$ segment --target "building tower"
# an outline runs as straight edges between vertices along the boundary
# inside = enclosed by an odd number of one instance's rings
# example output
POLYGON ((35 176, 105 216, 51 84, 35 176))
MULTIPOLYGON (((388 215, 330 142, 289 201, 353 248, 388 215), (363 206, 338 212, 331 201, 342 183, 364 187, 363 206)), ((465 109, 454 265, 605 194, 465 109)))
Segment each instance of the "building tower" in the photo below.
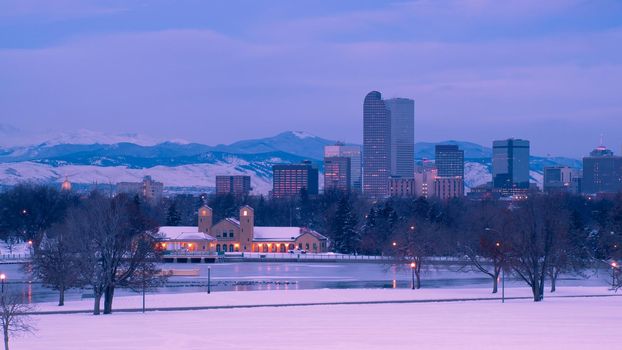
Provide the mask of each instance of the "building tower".
POLYGON ((294 198, 300 195, 302 189, 306 190, 308 195, 318 195, 319 191, 318 184, 318 169, 312 165, 311 161, 304 161, 300 164, 277 164, 272 166, 273 176, 273 183, 272 198, 294 198))
POLYGON ((198 228, 199 232, 202 232, 207 234, 211 234, 211 229, 213 225, 213 213, 212 209, 208 206, 203 206, 199 208, 198 215, 199 213, 198 220, 198 228))
POLYGON ((390 112, 391 122, 391 176, 406 178, 413 178, 414 174, 414 100, 405 98, 396 98, 383 101, 390 112))
POLYGON ((324 192, 334 190, 346 193, 350 192, 351 188, 351 159, 347 157, 324 157, 324 192))
POLYGON ((529 181, 530 177, 529 170, 530 144, 528 140, 514 139, 508 139, 493 142, 493 157, 492 161, 493 179, 493 188, 505 196, 526 192, 529 188, 529 181))
POLYGON ((248 252, 252 251, 252 245, 254 230, 254 211, 252 207, 245 205, 240 208, 239 220, 240 224, 240 250, 244 252, 248 252))
POLYGON ((390 112, 386 107, 380 92, 372 91, 365 96, 363 107, 364 130, 363 137, 363 193, 372 197, 384 197, 388 195, 388 181, 390 176, 391 166, 391 116, 390 112))
POLYGON ((589 156, 583 158, 583 174, 582 191, 587 194, 608 193, 614 193, 622 191, 622 157, 614 155, 613 151, 603 146, 599 146, 591 152, 589 156))
POLYGON ((335 157, 346 157, 350 159, 350 172, 351 190, 361 192, 362 188, 362 171, 361 146, 348 146, 338 142, 334 145, 328 145, 324 147, 324 158, 335 157))
POLYGON ((435 145, 435 165, 437 169, 437 176, 435 180, 435 195, 442 199, 458 198, 464 196, 464 151, 459 149, 458 145, 435 145))

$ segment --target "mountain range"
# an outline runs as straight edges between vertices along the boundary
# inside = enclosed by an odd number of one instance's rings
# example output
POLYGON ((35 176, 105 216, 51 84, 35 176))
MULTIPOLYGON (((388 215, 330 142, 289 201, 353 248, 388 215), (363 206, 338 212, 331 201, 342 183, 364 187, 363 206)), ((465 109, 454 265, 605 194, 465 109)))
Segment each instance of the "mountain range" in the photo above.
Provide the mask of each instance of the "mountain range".
MULTIPOLYGON (((240 141, 227 145, 223 144, 212 146, 180 140, 160 141, 136 134, 111 135, 85 130, 50 136, 29 143, 26 136, 20 137, 18 129, 0 124, 0 185, 12 185, 24 181, 49 182, 60 182, 67 178, 73 183, 80 184, 104 183, 111 184, 122 181, 137 181, 146 175, 150 175, 171 190, 179 189, 191 191, 195 189, 205 190, 214 187, 215 174, 251 174, 254 192, 265 194, 271 189, 271 166, 280 163, 295 163, 305 160, 311 160, 322 168, 323 147, 336 142, 299 131, 287 131, 271 137, 240 141)), ((465 184, 470 188, 490 181, 491 149, 474 143, 451 140, 438 143, 459 145, 465 152, 465 184)), ((551 165, 567 165, 578 168, 582 165, 579 160, 560 157, 555 158, 532 156, 530 161, 532 181, 541 184, 543 167, 551 165)), ((416 159, 434 159, 434 147, 437 143, 421 142, 415 144, 416 159)))

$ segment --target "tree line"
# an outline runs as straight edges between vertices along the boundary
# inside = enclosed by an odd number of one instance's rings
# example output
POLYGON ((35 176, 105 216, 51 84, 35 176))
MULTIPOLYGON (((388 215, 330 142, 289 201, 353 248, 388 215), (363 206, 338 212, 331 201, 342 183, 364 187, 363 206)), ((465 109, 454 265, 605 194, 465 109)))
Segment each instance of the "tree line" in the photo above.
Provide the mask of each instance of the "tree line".
MULTIPOLYGON (((157 267, 158 252, 155 247, 157 228, 162 225, 183 226, 197 226, 197 209, 205 203, 214 209, 214 220, 237 216, 240 205, 251 205, 255 210, 255 224, 263 226, 305 226, 324 234, 331 240, 331 249, 339 253, 381 255, 393 257, 404 266, 414 263, 417 287, 421 286, 421 273, 434 257, 452 257, 464 263, 461 269, 480 272, 490 277, 493 293, 497 291, 497 282, 502 271, 512 274, 529 285, 536 301, 542 300, 546 280, 554 292, 559 274, 572 273, 583 274, 588 267, 611 263, 621 258, 622 226, 622 197, 594 200, 580 196, 564 195, 538 195, 521 202, 452 200, 444 201, 422 198, 393 198, 373 200, 355 193, 329 192, 311 197, 303 190, 297 198, 276 200, 261 196, 205 195, 179 195, 165 198, 159 203, 146 202, 137 196, 126 195, 108 196, 97 192, 81 195, 58 191, 52 187, 24 184, 0 193, 0 238, 7 242, 32 240, 34 250, 33 271, 43 282, 59 291, 59 304, 63 304, 63 294, 66 289, 85 286, 92 289, 95 298, 94 313, 99 313, 99 300, 104 298, 104 313, 111 312, 115 288, 142 285, 156 285, 162 281, 157 267)), ((614 281, 621 282, 620 269, 613 268, 614 281)))

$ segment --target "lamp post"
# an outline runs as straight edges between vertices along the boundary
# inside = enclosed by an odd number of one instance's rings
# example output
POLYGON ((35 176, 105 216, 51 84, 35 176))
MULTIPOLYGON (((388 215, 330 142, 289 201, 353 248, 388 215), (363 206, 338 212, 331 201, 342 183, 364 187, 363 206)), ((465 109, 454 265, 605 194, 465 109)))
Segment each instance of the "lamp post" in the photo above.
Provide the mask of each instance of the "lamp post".
POLYGON ((411 262, 410 267, 411 267, 412 277, 412 288, 414 291, 415 287, 415 272, 416 264, 415 262, 411 262))
POLYGON ((4 273, 1 273, 0 275, 1 287, 1 291, 3 295, 4 293, 4 287, 6 276, 4 273))
POLYGON ((615 287, 615 275, 616 271, 615 270, 618 266, 616 262, 614 260, 612 263, 611 261, 612 273, 612 289, 616 288, 615 287))
POLYGON ((211 292, 211 267, 208 266, 208 284, 207 293, 210 294, 211 292))

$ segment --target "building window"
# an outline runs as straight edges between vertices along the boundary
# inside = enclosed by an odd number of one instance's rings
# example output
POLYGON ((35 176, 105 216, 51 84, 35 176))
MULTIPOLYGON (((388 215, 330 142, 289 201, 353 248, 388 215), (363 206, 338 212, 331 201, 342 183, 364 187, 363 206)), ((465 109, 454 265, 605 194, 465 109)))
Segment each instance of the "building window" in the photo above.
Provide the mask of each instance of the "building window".
POLYGON ((308 250, 310 249, 310 247, 309 243, 306 243, 305 245, 305 249, 308 250))
POLYGON ((294 244, 289 244, 288 249, 290 250, 294 250, 294 246, 295 248, 294 244))
POLYGON ((221 247, 220 244, 217 244, 216 247, 216 251, 219 252, 220 252, 221 247))
POLYGON ((234 231, 232 230, 230 230, 229 235, 229 237, 233 238, 234 236, 234 231))
POLYGON ((223 252, 227 252, 227 245, 225 244, 223 244, 222 248, 223 246, 223 252))
POLYGON ((298 245, 298 249, 301 250, 302 250, 302 243, 299 243, 298 245))
POLYGON ((234 251, 234 247, 233 244, 230 244, 229 247, 229 251, 232 252, 234 251))
POLYGON ((279 247, 280 247, 280 251, 281 253, 285 253, 285 248, 286 248, 285 244, 280 244, 279 247))

